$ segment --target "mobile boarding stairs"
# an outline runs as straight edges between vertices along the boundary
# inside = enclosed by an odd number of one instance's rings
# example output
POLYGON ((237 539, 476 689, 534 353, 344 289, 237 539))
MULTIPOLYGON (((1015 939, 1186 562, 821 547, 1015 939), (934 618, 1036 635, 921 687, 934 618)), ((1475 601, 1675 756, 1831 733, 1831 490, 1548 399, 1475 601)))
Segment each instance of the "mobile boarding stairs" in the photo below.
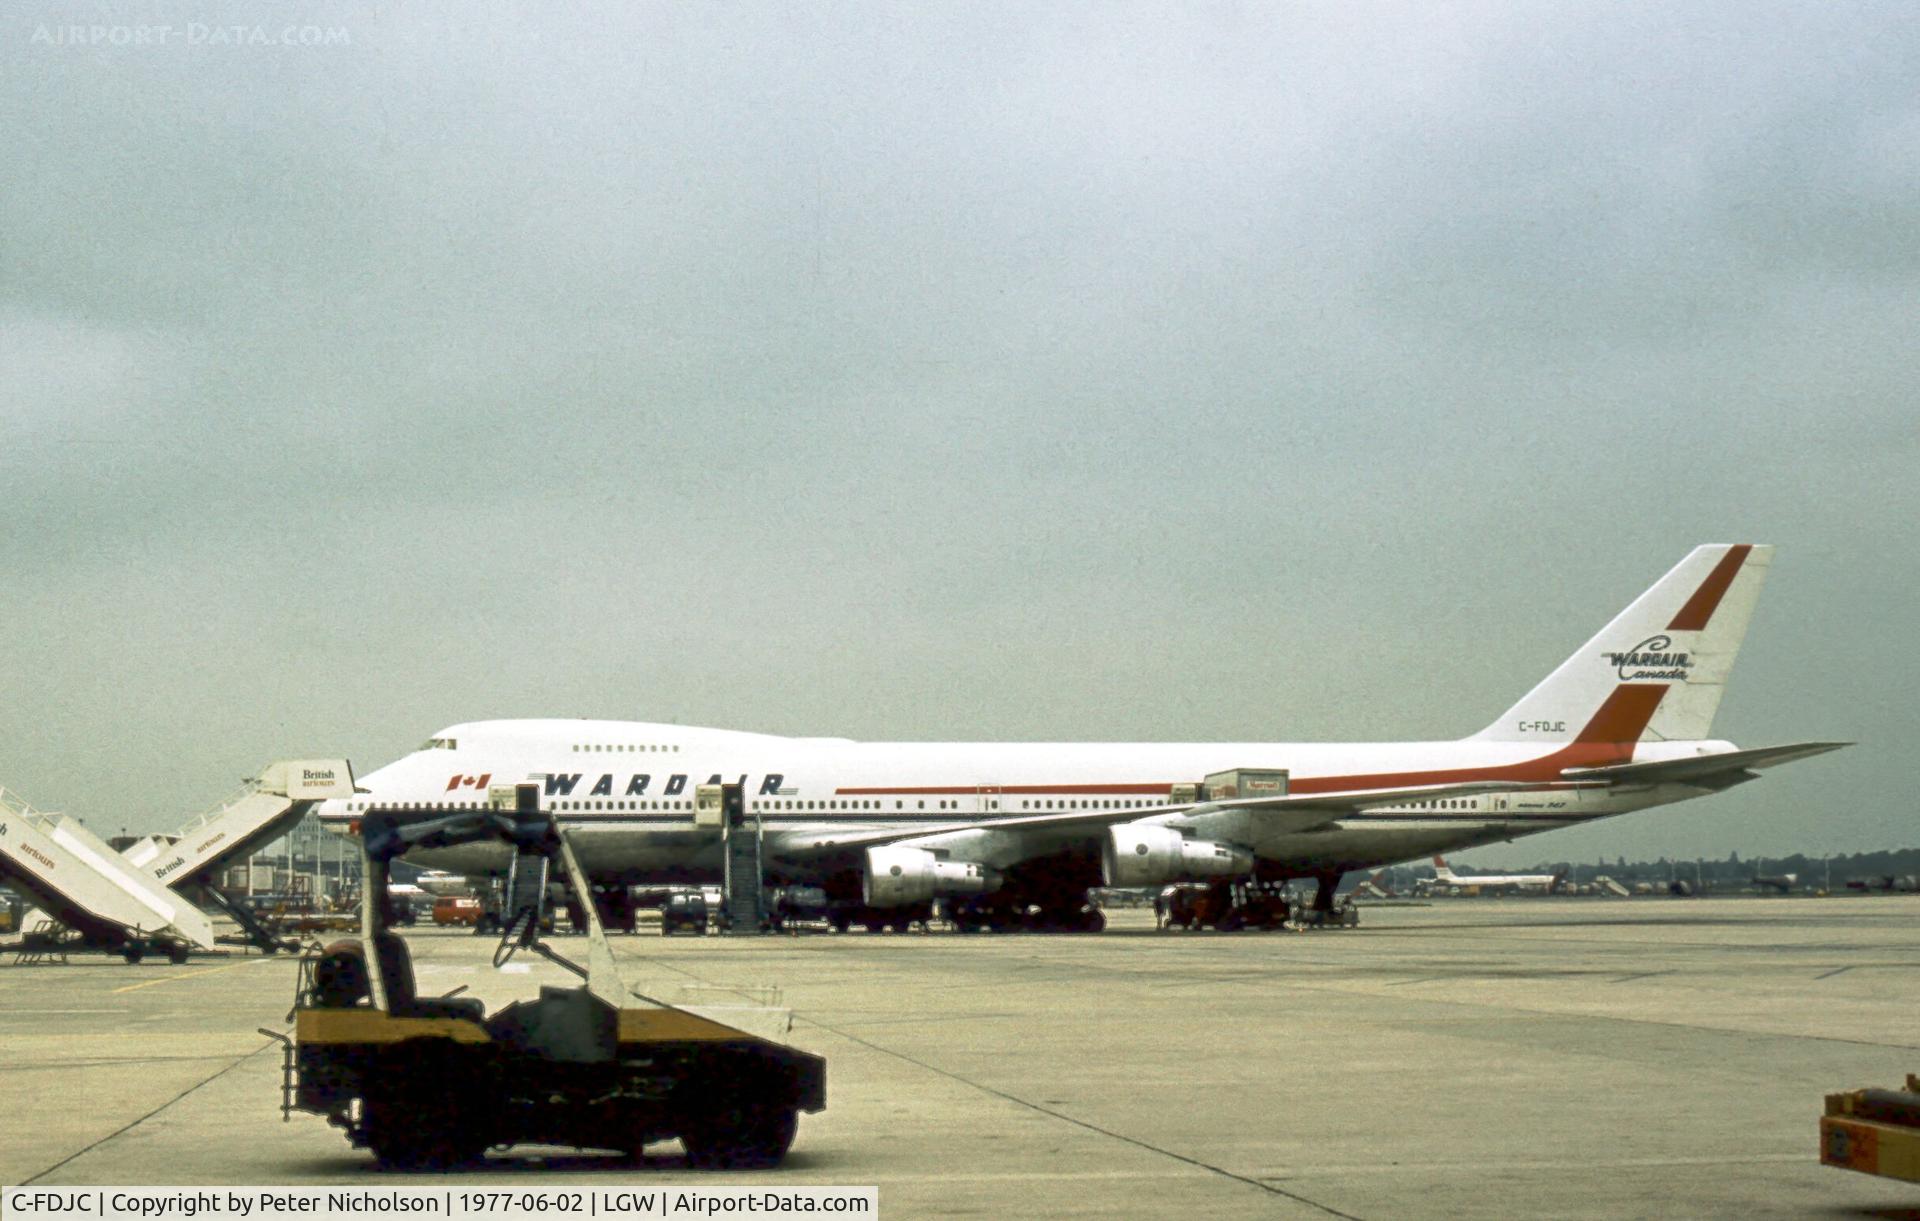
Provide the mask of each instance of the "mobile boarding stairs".
POLYGON ((115 951, 135 963, 149 953, 163 953, 175 962, 216 945, 211 921, 197 904, 212 906, 236 920, 253 943, 269 950, 282 948, 281 942, 213 884, 220 871, 289 831, 320 801, 353 793, 353 778, 347 760, 287 760, 269 765, 242 795, 185 827, 173 842, 149 839, 118 853, 70 816, 40 812, 0 789, 0 879, 40 909, 45 920, 14 947, 23 954, 70 948, 115 951))

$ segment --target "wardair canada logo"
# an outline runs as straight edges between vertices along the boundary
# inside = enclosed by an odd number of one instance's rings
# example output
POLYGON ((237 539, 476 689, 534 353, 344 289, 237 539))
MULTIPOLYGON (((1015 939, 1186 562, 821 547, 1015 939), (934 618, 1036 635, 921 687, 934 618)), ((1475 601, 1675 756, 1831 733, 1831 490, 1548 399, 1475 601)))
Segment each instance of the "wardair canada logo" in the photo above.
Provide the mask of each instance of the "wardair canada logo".
POLYGON ((1664 633, 1647 638, 1626 652, 1607 652, 1603 654, 1615 668, 1620 681, 1645 680, 1686 681, 1690 672, 1691 662, 1689 653, 1672 651, 1672 638, 1664 633))

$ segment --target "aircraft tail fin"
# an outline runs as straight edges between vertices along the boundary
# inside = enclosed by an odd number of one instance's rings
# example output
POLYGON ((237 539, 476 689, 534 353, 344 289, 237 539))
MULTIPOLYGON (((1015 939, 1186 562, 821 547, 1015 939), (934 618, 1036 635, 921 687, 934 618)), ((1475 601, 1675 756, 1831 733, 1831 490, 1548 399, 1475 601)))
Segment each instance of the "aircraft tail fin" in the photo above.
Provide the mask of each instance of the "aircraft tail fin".
POLYGON ((1355 887, 1356 893, 1363 888, 1368 888, 1377 895, 1383 897, 1394 897, 1394 892, 1388 879, 1390 868, 1380 868, 1364 879, 1355 887))
POLYGON ((1562 743, 1581 741, 1696 740, 1706 738, 1771 561, 1772 546, 1715 544, 1697 547, 1505 713, 1473 737, 1478 740, 1562 743))

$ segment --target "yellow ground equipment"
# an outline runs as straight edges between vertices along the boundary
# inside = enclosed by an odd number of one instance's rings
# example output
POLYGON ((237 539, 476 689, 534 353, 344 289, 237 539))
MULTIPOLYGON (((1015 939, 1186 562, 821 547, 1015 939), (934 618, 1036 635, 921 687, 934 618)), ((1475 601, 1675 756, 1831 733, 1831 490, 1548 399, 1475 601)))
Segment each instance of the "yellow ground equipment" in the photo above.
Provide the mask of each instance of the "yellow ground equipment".
POLYGON ((1920 1183, 1920 1077, 1908 1075, 1905 1090, 1869 1089, 1826 1095, 1826 1112, 1820 1121, 1822 1164, 1920 1183))
POLYGON ((360 823, 365 864, 360 939, 336 943, 302 959, 282 1108, 324 1115, 388 1167, 450 1166, 478 1159, 489 1147, 527 1142, 611 1149, 637 1155, 647 1143, 678 1137, 696 1167, 768 1166, 780 1162, 795 1136, 798 1114, 824 1109, 824 1060, 683 1009, 639 997, 623 984, 566 831, 540 808, 537 785, 496 790, 488 808, 405 825, 376 811, 360 823), (478 999, 418 996, 406 942, 385 927, 389 864, 404 851, 498 837, 517 850, 508 883, 507 926, 493 965, 526 947, 584 977, 579 987, 542 987, 538 999, 513 1002, 489 1016, 478 999), (550 866, 557 862, 588 920, 588 967, 568 962, 539 940, 550 866))

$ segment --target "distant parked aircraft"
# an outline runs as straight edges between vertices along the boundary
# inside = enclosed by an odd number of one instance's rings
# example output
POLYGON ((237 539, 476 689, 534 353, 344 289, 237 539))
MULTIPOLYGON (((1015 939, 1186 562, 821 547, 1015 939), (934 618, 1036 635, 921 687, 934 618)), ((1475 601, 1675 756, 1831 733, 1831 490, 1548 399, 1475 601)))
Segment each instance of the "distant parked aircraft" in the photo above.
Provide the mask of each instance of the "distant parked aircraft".
POLYGON ((1457 875, 1448 866, 1443 857, 1437 855, 1433 858, 1436 869, 1436 882, 1439 886, 1458 888, 1474 887, 1483 892, 1516 893, 1533 891, 1551 893, 1559 889, 1568 872, 1564 868, 1552 874, 1470 875, 1457 875))
POLYGON ((1389 869, 1381 869, 1362 880, 1353 888, 1353 894, 1357 896, 1382 899, 1396 897, 1388 880, 1389 869))
POLYGON ((469 881, 464 875, 438 870, 424 870, 415 880, 414 885, 423 891, 434 896, 469 896, 472 892, 472 887, 469 881))
POLYGON ((1846 889, 1870 892, 1903 892, 1910 893, 1920 888, 1920 881, 1910 875, 1877 875, 1868 877, 1848 879, 1845 883, 1846 889))

